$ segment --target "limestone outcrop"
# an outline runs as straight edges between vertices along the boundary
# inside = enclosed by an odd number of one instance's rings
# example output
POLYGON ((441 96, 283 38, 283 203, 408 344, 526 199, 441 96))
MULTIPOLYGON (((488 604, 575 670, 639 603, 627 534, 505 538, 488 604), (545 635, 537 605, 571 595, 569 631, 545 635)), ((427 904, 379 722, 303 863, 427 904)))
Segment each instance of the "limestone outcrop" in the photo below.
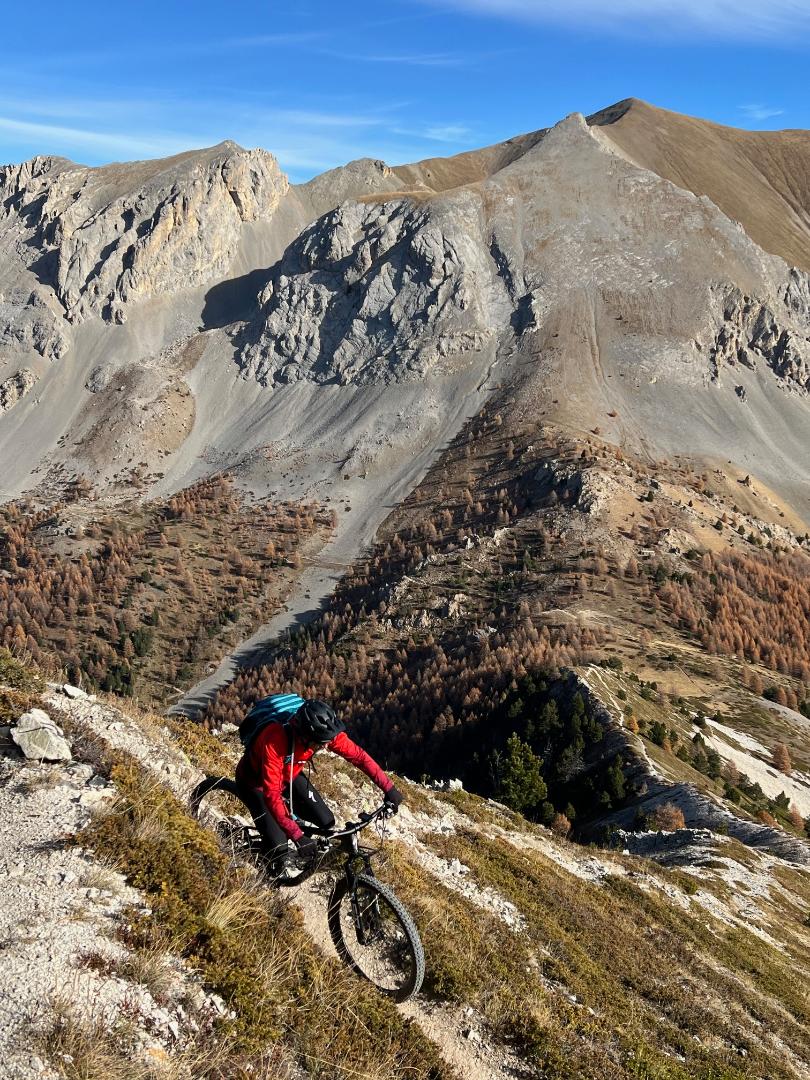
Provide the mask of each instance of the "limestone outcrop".
POLYGON ((242 223, 270 218, 289 185, 272 155, 262 150, 244 150, 232 143, 224 143, 206 152, 183 154, 171 159, 89 169, 55 158, 36 158, 22 165, 0 170, 0 203, 41 250, 37 275, 51 287, 69 321, 76 323, 93 314, 118 323, 125 321, 128 303, 194 287, 225 276, 240 244, 242 223))
POLYGON ((31 290, 22 300, 14 289, 11 297, 0 296, 0 349, 5 348, 34 352, 49 360, 60 360, 70 348, 70 332, 64 320, 62 312, 54 309, 59 306, 42 294, 44 290, 31 290))
POLYGON ((0 383, 0 413, 5 412, 13 407, 37 382, 37 375, 29 369, 23 367, 14 374, 0 383))
POLYGON ((496 332, 493 289, 493 266, 482 242, 478 199, 468 192, 442 203, 427 206, 401 199, 377 203, 348 202, 317 221, 292 245, 260 296, 260 329, 257 337, 246 339, 240 359, 244 372, 265 385, 293 383, 303 379, 318 382, 360 383, 422 377, 445 356, 479 351, 496 332))
POLYGON ((713 378, 717 379, 723 366, 733 366, 738 363, 754 370, 760 358, 787 384, 805 391, 810 390, 810 276, 794 268, 787 282, 777 295, 782 304, 768 304, 744 294, 738 287, 730 287, 724 292, 723 321, 710 350, 713 378))

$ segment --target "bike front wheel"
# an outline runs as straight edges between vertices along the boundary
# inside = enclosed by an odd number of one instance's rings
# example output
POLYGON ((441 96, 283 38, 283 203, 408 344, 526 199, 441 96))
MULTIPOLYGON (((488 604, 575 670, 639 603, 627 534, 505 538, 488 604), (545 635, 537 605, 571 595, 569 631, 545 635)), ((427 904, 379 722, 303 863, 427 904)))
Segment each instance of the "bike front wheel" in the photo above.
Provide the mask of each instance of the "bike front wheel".
POLYGON ((420 989, 424 977, 425 961, 421 940, 412 918, 388 886, 366 873, 355 877, 352 887, 344 877, 336 883, 329 900, 328 921, 331 936, 340 958, 355 971, 397 1002, 405 1001, 420 989))

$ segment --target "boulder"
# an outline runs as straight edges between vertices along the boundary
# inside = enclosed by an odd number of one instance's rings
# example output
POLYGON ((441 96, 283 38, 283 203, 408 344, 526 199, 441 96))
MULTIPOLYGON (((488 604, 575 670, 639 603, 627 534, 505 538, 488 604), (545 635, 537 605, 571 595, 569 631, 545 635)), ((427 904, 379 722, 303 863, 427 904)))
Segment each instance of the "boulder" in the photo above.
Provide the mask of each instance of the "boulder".
POLYGON ((43 710, 35 708, 22 715, 11 733, 12 739, 27 758, 40 761, 72 761, 71 749, 62 731, 43 710))
POLYGON ((37 381, 38 377, 34 372, 27 368, 22 368, 14 374, 0 383, 0 413, 8 411, 26 394, 30 391, 37 381))
POLYGON ((80 688, 66 682, 62 687, 63 693, 71 699, 83 699, 88 697, 88 694, 80 688))

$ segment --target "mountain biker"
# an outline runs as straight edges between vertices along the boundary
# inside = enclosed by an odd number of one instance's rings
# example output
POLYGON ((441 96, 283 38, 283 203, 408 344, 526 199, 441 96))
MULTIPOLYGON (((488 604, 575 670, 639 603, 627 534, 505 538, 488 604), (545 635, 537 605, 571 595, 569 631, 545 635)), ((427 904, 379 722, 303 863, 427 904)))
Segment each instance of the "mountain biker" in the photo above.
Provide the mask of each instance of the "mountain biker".
POLYGON ((325 832, 335 827, 335 818, 318 791, 301 770, 319 749, 326 748, 358 767, 384 792, 386 802, 395 813, 404 797, 377 763, 346 735, 345 726, 330 705, 320 700, 306 700, 295 694, 274 694, 257 702, 240 725, 240 737, 246 749, 236 768, 236 782, 271 855, 273 872, 281 875, 286 872, 294 857, 286 842, 291 839, 301 855, 313 856, 317 848, 316 840, 304 834, 297 820, 307 821, 325 832))

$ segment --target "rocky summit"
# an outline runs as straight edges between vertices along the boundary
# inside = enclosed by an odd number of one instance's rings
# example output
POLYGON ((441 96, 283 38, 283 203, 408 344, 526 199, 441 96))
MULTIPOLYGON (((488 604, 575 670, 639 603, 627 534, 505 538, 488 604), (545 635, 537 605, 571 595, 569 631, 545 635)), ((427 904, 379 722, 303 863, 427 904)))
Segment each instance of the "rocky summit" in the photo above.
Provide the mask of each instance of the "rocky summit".
MULTIPOLYGON (((587 118, 574 113, 553 127, 482 150, 402 167, 362 159, 301 185, 290 185, 270 153, 228 143, 168 159, 85 168, 61 159, 39 158, 0 170, 0 443, 7 496, 78 472, 105 486, 135 461, 161 490, 172 490, 216 465, 231 468, 269 441, 283 454, 304 449, 313 485, 332 479, 321 453, 324 431, 344 428, 339 441, 346 457, 361 451, 367 473, 437 444, 482 403, 495 379, 515 378, 547 420, 601 429, 604 438, 633 450, 664 454, 685 443, 698 452, 748 460, 772 437, 776 411, 791 434, 773 441, 760 464, 768 481, 794 493, 806 474, 807 392, 810 381, 810 304, 806 182, 810 137, 801 132, 745 133, 627 101, 587 118)), ((244 476, 247 486, 275 485, 272 475, 244 476)))

